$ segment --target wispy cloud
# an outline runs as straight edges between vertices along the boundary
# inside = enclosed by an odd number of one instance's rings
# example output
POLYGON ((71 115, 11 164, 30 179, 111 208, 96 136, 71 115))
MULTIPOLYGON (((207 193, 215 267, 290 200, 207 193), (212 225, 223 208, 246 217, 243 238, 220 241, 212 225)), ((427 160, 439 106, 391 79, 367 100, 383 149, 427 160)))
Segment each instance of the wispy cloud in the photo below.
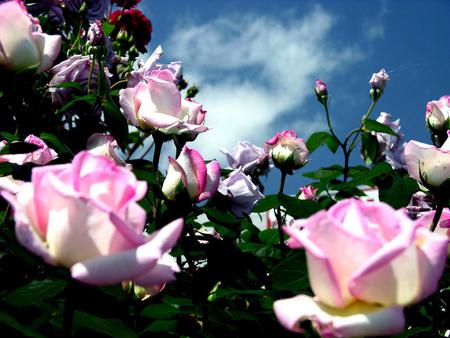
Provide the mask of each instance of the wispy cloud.
POLYGON ((312 95, 312 87, 317 76, 322 76, 330 79, 336 71, 344 71, 350 64, 362 58, 362 54, 356 46, 337 44, 332 40, 332 29, 337 24, 332 15, 318 5, 302 17, 294 15, 259 16, 249 13, 234 15, 223 15, 216 19, 201 23, 183 23, 183 27, 176 28, 166 44, 169 52, 166 58, 183 60, 185 77, 192 83, 199 83, 202 89, 196 99, 203 104, 208 111, 206 123, 212 130, 198 137, 194 147, 200 150, 207 158, 216 157, 223 158, 218 152, 219 146, 231 149, 238 140, 246 139, 260 145, 280 128, 291 128, 296 130, 299 135, 305 138, 313 131, 324 128, 324 122, 320 114, 313 119, 305 106, 305 100, 312 95))
POLYGON ((390 12, 386 0, 382 0, 381 3, 380 10, 374 15, 371 18, 364 21, 362 31, 364 32, 367 39, 370 40, 382 39, 385 35, 385 18, 390 12))

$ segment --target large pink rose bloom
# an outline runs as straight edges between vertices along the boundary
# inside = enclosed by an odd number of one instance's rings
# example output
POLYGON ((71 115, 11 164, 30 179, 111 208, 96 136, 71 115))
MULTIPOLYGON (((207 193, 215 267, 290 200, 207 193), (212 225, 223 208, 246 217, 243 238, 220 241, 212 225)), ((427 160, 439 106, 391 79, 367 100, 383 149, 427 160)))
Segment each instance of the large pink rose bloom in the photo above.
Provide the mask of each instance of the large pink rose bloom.
MULTIPOLYGON (((405 157, 409 175, 418 181, 420 181, 428 187, 437 188, 446 181, 450 179, 450 139, 449 136, 440 149, 432 145, 414 141, 409 141, 405 148, 405 157)), ((447 135, 450 135, 450 131, 447 131, 447 135)))
POLYGON ((61 36, 57 35, 50 35, 42 33, 41 28, 37 20, 28 14, 24 5, 18 1, 10 1, 0 4, 0 66, 10 70, 18 72, 30 70, 41 72, 49 69, 60 52, 61 36))
POLYGON ((164 69, 160 70, 153 70, 146 76, 135 86, 122 89, 119 94, 119 100, 125 116, 132 125, 145 130, 157 130, 165 134, 187 134, 193 140, 198 133, 206 132, 209 129, 203 125, 206 113, 203 109, 202 105, 192 100, 181 98, 181 94, 175 84, 176 78, 173 71, 169 69, 164 69))
POLYGON ((143 234, 146 212, 135 202, 143 197, 146 191, 146 183, 137 180, 131 172, 104 157, 92 155, 86 151, 77 154, 71 164, 47 166, 33 169, 31 182, 21 184, 16 194, 4 190, 2 194, 13 206, 16 225, 15 229, 18 241, 28 249, 41 257, 49 264, 70 267, 72 277, 87 284, 100 285, 114 284, 128 279, 139 285, 146 286, 160 285, 174 279, 174 272, 178 271, 178 266, 168 252, 175 244, 182 231, 183 223, 181 219, 174 221, 149 237, 143 234))
POLYGON ((287 243, 292 248, 304 248, 306 252, 310 285, 316 297, 301 295, 288 299, 276 301, 274 307, 277 318, 283 326, 290 330, 300 332, 299 321, 310 320, 321 335, 325 337, 348 337, 390 335, 401 331, 404 327, 403 307, 420 301, 433 293, 436 289, 446 261, 448 240, 446 237, 429 231, 430 216, 411 221, 404 210, 396 210, 383 203, 369 203, 354 199, 348 199, 339 202, 327 211, 321 211, 305 220, 300 220, 283 229, 290 237, 287 243))

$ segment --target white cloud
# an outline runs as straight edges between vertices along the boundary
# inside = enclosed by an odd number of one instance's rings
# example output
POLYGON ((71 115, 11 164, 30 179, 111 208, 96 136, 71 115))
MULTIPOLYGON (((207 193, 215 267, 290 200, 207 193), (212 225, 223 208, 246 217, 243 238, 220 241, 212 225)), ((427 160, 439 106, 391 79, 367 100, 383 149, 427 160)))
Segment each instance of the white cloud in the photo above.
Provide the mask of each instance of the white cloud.
POLYGON ((199 136, 194 146, 207 158, 223 158, 218 151, 219 147, 233 148, 238 140, 246 139, 260 145, 282 128, 292 128, 304 139, 313 131, 326 128, 321 113, 312 119, 305 106, 305 100, 312 95, 312 88, 317 75, 329 80, 336 71, 342 71, 350 64, 360 59, 362 55, 355 46, 334 43, 331 34, 336 21, 330 13, 318 6, 302 17, 289 15, 267 16, 257 16, 250 13, 235 15, 223 15, 219 18, 201 23, 183 23, 182 28, 176 28, 166 44, 167 58, 183 60, 185 78, 191 83, 200 83, 201 90, 196 98, 208 111, 205 124, 213 129, 199 136))
POLYGON ((382 39, 385 35, 385 18, 390 12, 386 0, 382 0, 380 10, 376 13, 371 18, 364 21, 363 26, 363 31, 365 35, 366 39, 371 40, 382 39))

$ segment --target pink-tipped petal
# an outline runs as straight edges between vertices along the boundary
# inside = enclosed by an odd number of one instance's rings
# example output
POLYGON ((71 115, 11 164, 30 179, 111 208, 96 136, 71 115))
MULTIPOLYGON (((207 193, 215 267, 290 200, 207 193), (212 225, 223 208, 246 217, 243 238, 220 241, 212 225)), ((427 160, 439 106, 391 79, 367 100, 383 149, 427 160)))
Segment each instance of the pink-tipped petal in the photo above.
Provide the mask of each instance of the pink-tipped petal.
POLYGON ((219 162, 215 161, 211 161, 206 165, 207 175, 207 180, 206 185, 204 190, 200 195, 197 201, 201 201, 212 197, 216 192, 218 188, 220 180, 220 166, 219 162))
POLYGON ((345 308, 335 308, 327 306, 313 298, 305 295, 300 295, 292 298, 280 300, 274 302, 274 312, 281 325, 288 330, 301 333, 300 323, 306 320, 310 320, 315 328, 322 337, 360 337, 392 335, 400 332, 404 329, 405 321, 402 307, 383 307, 357 302, 345 308))
POLYGON ((183 169, 186 175, 187 183, 187 189, 191 198, 196 201, 200 195, 204 191, 207 181, 207 169, 203 159, 200 153, 193 149, 187 148, 189 147, 184 147, 177 161, 183 169))
POLYGON ((179 266, 177 264, 174 258, 168 254, 164 254, 162 258, 158 261, 155 267, 148 272, 138 277, 134 278, 134 282, 139 285, 144 286, 154 286, 159 285, 175 280, 175 273, 180 272, 179 266))
POLYGON ((181 95, 177 87, 173 82, 169 82, 162 79, 151 77, 146 77, 146 81, 147 79, 152 102, 157 108, 156 112, 173 116, 177 118, 181 105, 181 95))

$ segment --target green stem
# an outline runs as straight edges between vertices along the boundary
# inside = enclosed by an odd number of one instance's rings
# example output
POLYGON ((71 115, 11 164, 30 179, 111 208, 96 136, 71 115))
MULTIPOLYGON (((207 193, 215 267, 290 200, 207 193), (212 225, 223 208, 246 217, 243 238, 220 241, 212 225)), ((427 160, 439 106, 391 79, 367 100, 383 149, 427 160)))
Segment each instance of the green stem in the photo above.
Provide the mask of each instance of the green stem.
POLYGON ((110 90, 113 90, 116 86, 122 84, 122 83, 126 83, 129 81, 126 79, 122 80, 120 80, 115 83, 111 86, 110 90))
POLYGON ((94 56, 91 61, 90 67, 88 75, 87 88, 87 94, 90 94, 91 88, 91 83, 92 75, 93 73, 96 60, 96 59, 94 56))
POLYGON ((444 203, 440 200, 438 200, 437 208, 433 218, 432 223, 430 227, 430 231, 433 232, 436 228, 439 222, 445 203, 444 203))
POLYGON ((155 135, 154 136, 154 146, 153 163, 153 172, 157 173, 158 171, 159 164, 162 146, 163 145, 163 141, 159 139, 160 138, 155 135))
MULTIPOLYGON (((286 247, 284 241, 284 234, 282 228, 283 222, 283 218, 281 214, 281 208, 280 206, 275 210, 275 214, 277 221, 279 238, 281 251, 282 256, 284 257, 286 253, 286 247)), ((285 184, 286 177, 287 175, 285 171, 281 171, 281 178, 278 193, 279 194, 283 193, 285 184)))
POLYGON ((344 145, 337 136, 334 132, 334 131, 331 124, 328 107, 326 103, 323 104, 325 110, 327 122, 330 133, 334 136, 338 143, 344 151, 344 145))
POLYGON ((146 134, 142 136, 133 144, 133 146, 130 150, 126 158, 126 161, 128 161, 137 149, 140 147, 147 135, 146 134))
POLYGON ((357 140, 359 135, 362 130, 364 122, 370 115, 372 112, 376 104, 377 100, 377 99, 374 98, 368 110, 361 120, 361 124, 360 127, 354 135, 352 142, 350 144, 349 150, 349 154, 352 152, 357 143, 357 140))

